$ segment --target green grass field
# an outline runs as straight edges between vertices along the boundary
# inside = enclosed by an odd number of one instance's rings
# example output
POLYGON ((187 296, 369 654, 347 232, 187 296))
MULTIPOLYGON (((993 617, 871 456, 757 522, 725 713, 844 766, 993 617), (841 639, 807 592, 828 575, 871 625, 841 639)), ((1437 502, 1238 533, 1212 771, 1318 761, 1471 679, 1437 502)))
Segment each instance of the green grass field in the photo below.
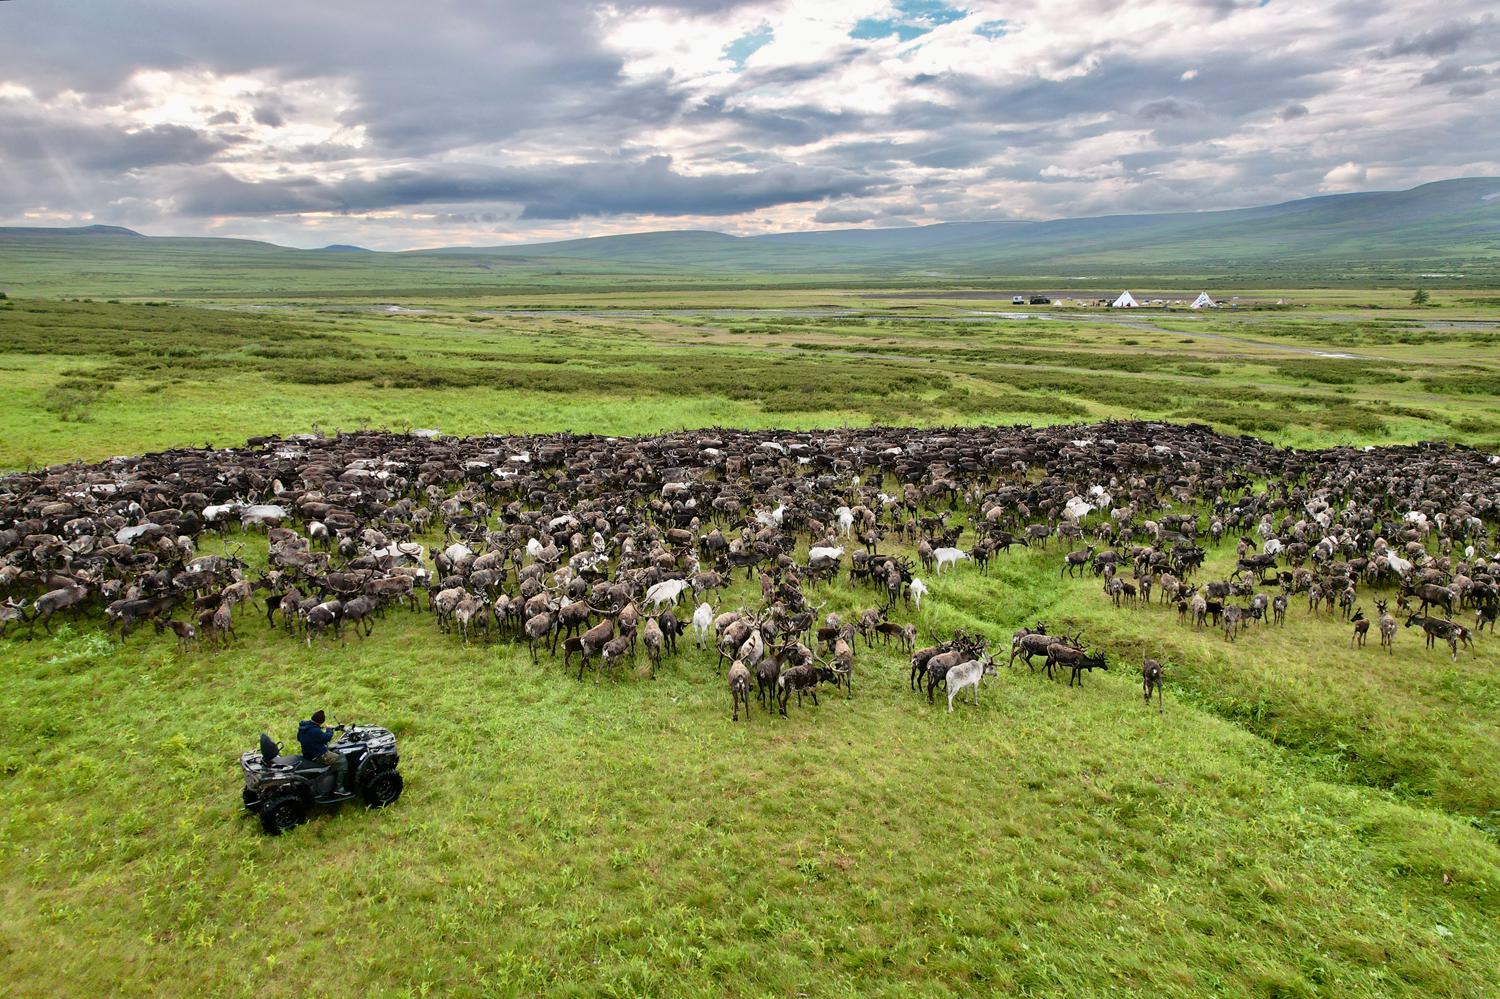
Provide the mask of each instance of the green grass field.
POLYGON ((379 303, 180 304, 16 299, 0 302, 0 365, 11 402, 0 416, 0 467, 15 468, 192 443, 233 444, 252 435, 322 428, 436 426, 450 433, 574 431, 636 433, 710 425, 809 427, 845 424, 1050 423, 1124 417, 1190 420, 1302 447, 1437 439, 1500 447, 1500 322, 1489 309, 1450 299, 1437 308, 1403 309, 1396 293, 1370 292, 1362 310, 1340 294, 1304 297, 1297 308, 1252 308, 1275 293, 1246 293, 1246 308, 1233 311, 1046 309, 1029 319, 1005 319, 1009 302, 968 298, 896 299, 836 288, 816 293, 524 296, 458 304, 436 295, 403 303, 395 314, 379 303))
MULTIPOLYGON (((987 577, 966 566, 937 580, 918 620, 923 639, 969 626, 1002 643, 1022 623, 1084 628, 1113 664, 1078 690, 1015 667, 951 713, 908 691, 904 656, 859 646, 853 695, 735 725, 712 655, 685 649, 658 677, 579 682, 509 641, 465 647, 422 614, 392 613, 366 642, 304 646, 245 615, 231 649, 183 652, 146 628, 119 643, 86 617, 50 638, 0 642, 0 992, 16 995, 576 995, 1495 996, 1500 964, 1500 647, 1487 635, 1454 663, 1403 629, 1393 654, 1348 648, 1348 626, 1293 605, 1285 630, 1257 627, 1236 643, 1177 624, 1175 609, 1109 605, 1094 580, 1059 580, 1057 549, 1000 556, 987 577), (314 706, 398 732, 408 792, 384 813, 348 807, 275 840, 239 809, 238 755, 265 729, 284 741, 314 706), (1142 706, 1138 663, 1148 654, 1169 662, 1165 711, 1142 706)), ((1237 312, 1055 310, 1048 320, 975 316, 1012 307, 944 292, 896 300, 862 288, 809 290, 552 291, 455 298, 439 290, 396 298, 415 314, 376 311, 395 296, 202 298, 156 305, 16 296, 0 305, 0 467, 15 468, 306 429, 436 426, 449 433, 558 430, 635 434, 687 426, 821 426, 854 423, 1070 422, 1128 416, 1195 420, 1297 446, 1441 439, 1500 449, 1495 308, 1485 295, 1444 293, 1432 309, 1407 309, 1408 291, 1297 292, 1293 308, 1250 308, 1283 295, 1251 289, 1237 312)), ((859 610, 877 599, 842 582, 814 592, 832 610, 859 610)), ((1205 579, 1233 565, 1229 544, 1213 551, 1205 579)), ((117 277, 78 294, 123 294, 117 277)))

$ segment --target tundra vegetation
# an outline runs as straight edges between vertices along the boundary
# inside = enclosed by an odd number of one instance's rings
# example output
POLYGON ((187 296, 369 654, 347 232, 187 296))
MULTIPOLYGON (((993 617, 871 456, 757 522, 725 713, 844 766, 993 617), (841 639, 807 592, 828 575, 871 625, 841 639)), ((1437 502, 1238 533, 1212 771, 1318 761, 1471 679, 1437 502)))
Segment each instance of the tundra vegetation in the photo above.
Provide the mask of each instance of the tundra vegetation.
MULTIPOLYGON (((16 994, 296 994, 318 977, 379 994, 1489 995, 1500 960, 1500 652, 1480 629, 1495 531, 1495 308, 1433 293, 1437 308, 1402 314, 1406 293, 1328 294, 1305 311, 1071 313, 1052 319, 981 318, 973 299, 766 291, 555 294, 482 302, 411 296, 395 314, 378 301, 71 301, 13 296, 0 306, 0 365, 10 401, 0 418, 7 498, 59 476, 113 480, 129 469, 227 472, 188 504, 199 530, 113 508, 35 511, 42 527, 4 540, 21 574, 6 577, 0 728, 0 965, 16 994), (322 454, 368 448, 372 463, 317 472, 325 495, 365 484, 387 454, 411 484, 452 433, 524 433, 476 481, 504 485, 505 456, 527 452, 548 481, 584 481, 567 462, 648 445, 554 433, 639 434, 710 426, 828 429, 869 452, 847 468, 790 449, 826 435, 675 435, 757 460, 738 477, 704 468, 675 496, 661 458, 641 495, 639 556, 678 592, 583 593, 590 612, 569 623, 557 570, 597 549, 584 526, 526 519, 567 492, 464 494, 475 470, 444 459, 401 517, 343 525, 294 471, 322 454), (397 732, 408 786, 400 804, 379 814, 348 807, 275 840, 238 809, 236 758, 263 728, 285 741, 311 706, 397 732), (1345 445, 1319 456, 1197 430, 1073 426, 1052 432, 941 429, 943 425, 1060 424, 1131 416, 1195 422, 1297 448, 1345 445), (1023 451, 983 473, 942 454, 998 435, 1023 451), (172 566, 171 608, 123 592, 128 580, 172 566), (793 596, 759 579, 784 557, 795 566, 805 611, 769 612, 793 596), (76 601, 62 563, 101 557, 122 571, 92 572, 76 601), (1073 439, 1122 439, 1147 450, 1096 457, 1073 439), (1146 472, 1152 442, 1202 452, 1146 472), (1422 522, 1400 519, 1416 482, 1432 499, 1422 522), (117 531, 152 522, 125 562, 117 531), (875 422, 940 428, 862 433, 838 428, 875 422), (329 432, 227 452, 253 436, 329 432), (733 550, 741 526, 780 543, 733 550), (1382 643, 1350 642, 1361 609, 1382 643), (835 477, 814 504, 791 483, 835 477), (83 459, 105 463, 27 476, 25 470, 83 459), (101 549, 65 555, 62 546, 109 534, 101 549), (1099 508, 1066 517, 1067 491, 1099 508), (1485 448, 1392 447, 1424 439, 1485 448), (107 459, 172 448, 145 463, 107 459), (1278 507, 1281 483, 1308 493, 1278 507), (56 409, 70 381, 83 403, 56 409), (673 506, 700 499, 697 524, 673 506), (1271 538, 1290 549, 1259 563, 1271 538), (434 426, 438 442, 398 432, 434 426)), ((611 531, 603 549, 618 567, 624 538, 611 531)))

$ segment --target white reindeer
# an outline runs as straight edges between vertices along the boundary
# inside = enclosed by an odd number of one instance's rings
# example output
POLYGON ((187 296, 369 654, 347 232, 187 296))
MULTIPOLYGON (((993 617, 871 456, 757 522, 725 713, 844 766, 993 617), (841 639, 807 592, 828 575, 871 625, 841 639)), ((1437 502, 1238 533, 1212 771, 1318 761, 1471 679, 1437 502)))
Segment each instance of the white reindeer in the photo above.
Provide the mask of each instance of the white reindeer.
POLYGON ((240 512, 241 523, 243 528, 276 526, 289 517, 286 509, 278 505, 272 504, 256 504, 243 508, 240 512))
POLYGON ((914 577, 910 583, 909 590, 916 610, 920 611, 922 599, 927 594, 928 589, 920 579, 914 577))
POLYGON ((825 559, 836 561, 840 560, 846 552, 843 547, 816 546, 809 549, 808 555, 810 564, 825 559))
POLYGON ((778 504, 774 509, 769 511, 759 510, 755 512, 755 520, 763 527, 774 526, 778 527, 782 526, 785 510, 785 504, 778 504))
POLYGON ((206 506, 203 510, 203 517, 206 523, 218 524, 230 517, 237 515, 243 507, 242 503, 234 502, 223 504, 206 506))
POLYGON ((949 566, 951 570, 956 571, 956 565, 959 560, 971 558, 968 554, 960 549, 951 547, 942 547, 934 550, 933 555, 936 562, 935 574, 941 575, 944 565, 949 566))
POLYGON ((839 535, 843 537, 848 537, 852 536, 852 529, 854 520, 852 509, 847 506, 839 506, 836 511, 836 515, 839 535))
POLYGON ((700 649, 704 647, 705 641, 713 627, 714 619, 714 612, 712 607, 708 602, 703 602, 696 608, 692 618, 692 626, 697 644, 700 649))
POLYGON ((691 585, 687 580, 675 579, 669 579, 652 585, 646 592, 645 603, 654 609, 676 604, 682 594, 691 585))
POLYGON ((972 660, 952 666, 945 675, 948 689, 948 711, 952 713, 954 696, 966 687, 973 687, 973 703, 978 706, 978 694, 982 678, 986 675, 996 675, 997 671, 992 658, 987 655, 981 660, 972 660))

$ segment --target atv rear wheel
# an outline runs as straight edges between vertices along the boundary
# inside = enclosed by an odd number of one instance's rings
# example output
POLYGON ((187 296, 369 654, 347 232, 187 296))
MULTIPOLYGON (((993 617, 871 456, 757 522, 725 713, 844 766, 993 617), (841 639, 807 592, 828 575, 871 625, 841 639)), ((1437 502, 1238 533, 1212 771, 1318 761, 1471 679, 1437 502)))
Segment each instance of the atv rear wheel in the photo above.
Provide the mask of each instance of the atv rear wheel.
POLYGON ((242 788, 242 798, 245 808, 252 811, 257 810, 261 802, 259 795, 247 788, 242 788))
POLYGON ((259 813, 262 826, 267 834, 275 836, 291 829, 305 821, 308 809, 307 804, 299 795, 287 794, 269 800, 262 805, 259 813))
POLYGON ((376 775, 365 784, 362 793, 367 805, 372 808, 381 808, 393 803, 400 797, 404 786, 404 781, 398 771, 390 770, 376 775))

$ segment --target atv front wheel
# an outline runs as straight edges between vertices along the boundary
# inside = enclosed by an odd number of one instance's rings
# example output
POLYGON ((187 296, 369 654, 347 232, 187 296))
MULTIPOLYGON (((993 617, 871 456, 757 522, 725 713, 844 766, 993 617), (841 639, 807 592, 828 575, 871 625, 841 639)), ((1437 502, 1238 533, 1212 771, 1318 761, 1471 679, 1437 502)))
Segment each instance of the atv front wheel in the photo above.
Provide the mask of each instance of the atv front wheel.
POLYGON ((260 818, 263 829, 269 835, 276 836, 295 827, 303 822, 307 815, 307 804, 300 796, 289 794, 271 799, 264 803, 260 810, 260 818))
POLYGON ((378 774, 366 783, 362 792, 367 805, 372 808, 381 808, 393 803, 400 797, 404 786, 403 778, 396 770, 390 770, 378 774))

